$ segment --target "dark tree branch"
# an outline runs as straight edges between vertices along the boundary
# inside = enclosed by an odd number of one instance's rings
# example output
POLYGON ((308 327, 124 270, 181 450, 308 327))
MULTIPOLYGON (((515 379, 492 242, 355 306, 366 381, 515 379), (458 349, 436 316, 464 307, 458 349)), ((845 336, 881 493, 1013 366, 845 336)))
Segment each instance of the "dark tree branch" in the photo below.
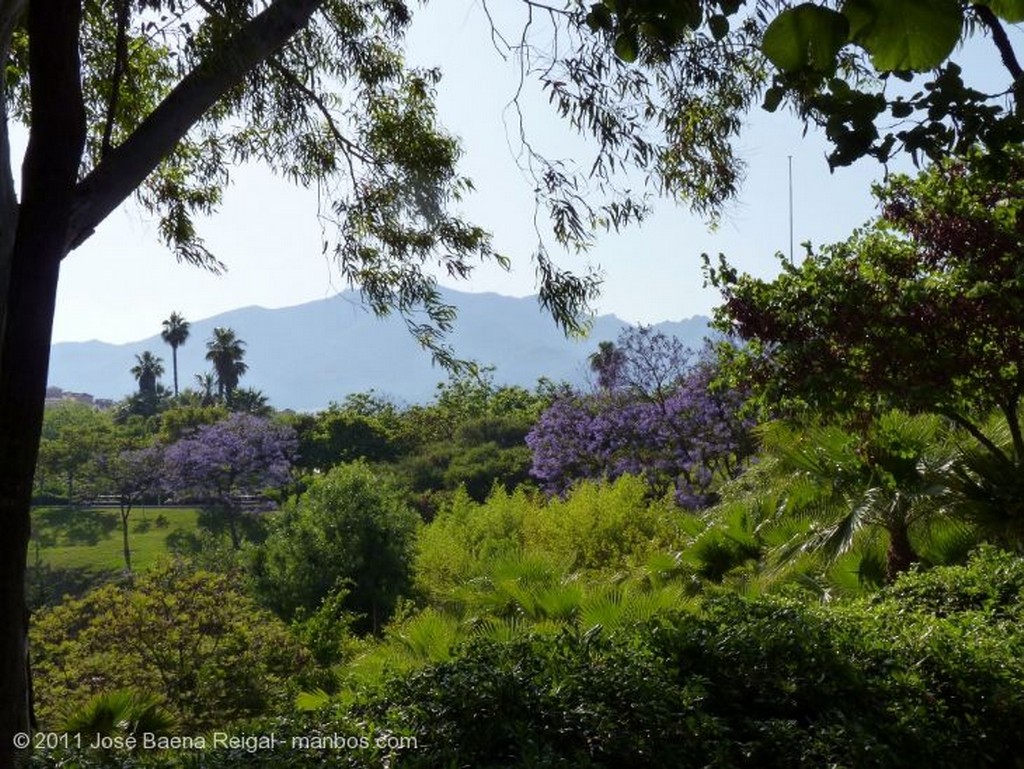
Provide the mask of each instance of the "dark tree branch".
POLYGON ((1019 420, 1019 401, 1015 398, 1011 398, 1006 403, 1001 405, 1001 409, 1005 418, 1012 437, 1014 452, 1014 458, 1018 466, 1024 459, 1024 437, 1019 420))
MULTIPOLYGON (((294 87, 310 100, 323 117, 330 133, 345 154, 351 177, 355 181, 356 175, 352 159, 354 157, 367 164, 374 164, 374 160, 360 147, 345 136, 338 126, 334 116, 321 95, 301 81, 299 77, 274 57, 267 59, 267 65, 283 77, 294 87)), ((214 6, 204 0, 197 0, 197 5, 212 16, 223 17, 214 6)))
MULTIPOLYGON (((8 96, 6 83, 0 79, 0 254, 9 254, 13 246, 18 218, 18 202, 11 163, 7 108, 8 96)), ((11 0, 0 5, 0 61, 8 61, 13 32, 20 20, 25 7, 25 0, 11 0)), ((0 297, 6 297, 10 265, 9 260, 0 258, 0 297)), ((6 299, 0 299, 0 332, 2 334, 4 310, 6 306, 6 299)))
POLYGON ((1004 28, 996 15, 987 5, 975 4, 973 8, 977 15, 989 29, 995 44, 1000 54, 1003 63, 1011 75, 1015 84, 1020 83, 1024 75, 1024 71, 1018 61, 1012 46, 1004 28))
POLYGON ((355 180, 356 174, 351 158, 354 157, 365 163, 372 165, 377 163, 363 149, 343 135, 322 96, 302 82, 297 75, 277 60, 273 59, 268 61, 269 66, 281 75, 294 87, 306 96, 322 115, 331 134, 335 141, 343 151, 348 162, 351 177, 355 180))
POLYGON ((130 0, 121 0, 117 12, 117 22, 115 48, 115 58, 111 75, 111 94, 106 116, 101 146, 101 158, 106 157, 111 148, 111 139, 119 101, 120 89, 127 63, 127 35, 130 16, 130 0))
POLYGON ((569 17, 573 14, 569 9, 557 7, 533 0, 522 0, 524 4, 532 9, 536 9, 544 11, 554 16, 562 16, 569 17))
POLYGON ((243 81, 245 75, 283 46, 306 25, 326 0, 277 0, 251 20, 219 48, 218 52, 203 61, 185 77, 124 142, 110 152, 78 186, 66 248, 68 253, 86 240, 100 223, 137 188, 213 105, 226 93, 243 81))

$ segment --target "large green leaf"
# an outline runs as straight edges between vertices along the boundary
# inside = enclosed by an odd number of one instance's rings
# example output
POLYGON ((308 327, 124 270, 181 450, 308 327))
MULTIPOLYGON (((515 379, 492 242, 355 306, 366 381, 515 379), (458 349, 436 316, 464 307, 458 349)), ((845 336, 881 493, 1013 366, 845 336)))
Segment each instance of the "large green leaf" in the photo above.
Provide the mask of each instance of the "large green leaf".
POLYGON ((849 28, 847 19, 836 11, 809 3, 804 3, 779 14, 766 29, 762 44, 762 51, 774 65, 784 72, 797 72, 808 68, 819 73, 833 71, 838 50, 847 42, 849 28))
POLYGON ((1024 0, 978 0, 980 4, 988 6, 999 17, 1011 23, 1018 23, 1024 21, 1024 0))
POLYGON ((963 10, 958 0, 847 0, 843 7, 843 13, 849 21, 850 38, 868 51, 876 68, 880 71, 924 71, 940 65, 950 54, 961 36, 963 21, 963 10))
POLYGON ((627 32, 623 32, 617 35, 614 44, 614 52, 621 60, 627 63, 632 63, 637 59, 638 51, 638 42, 635 34, 627 32))

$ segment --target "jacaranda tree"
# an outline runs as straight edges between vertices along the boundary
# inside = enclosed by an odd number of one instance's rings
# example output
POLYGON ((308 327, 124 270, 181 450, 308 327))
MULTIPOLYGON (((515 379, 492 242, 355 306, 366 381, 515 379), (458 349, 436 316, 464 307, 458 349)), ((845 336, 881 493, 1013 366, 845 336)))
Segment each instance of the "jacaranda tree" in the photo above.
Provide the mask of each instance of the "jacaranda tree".
POLYGON ((180 497, 197 499, 225 525, 236 549, 241 545, 240 521, 249 500, 261 497, 266 491, 284 486, 291 480, 291 463, 297 442, 294 431, 289 427, 247 414, 233 414, 216 424, 200 426, 191 436, 182 439, 166 449, 164 456, 165 480, 167 490, 180 497))
POLYGON ((567 392, 558 397, 541 417, 526 439, 533 453, 532 473, 549 493, 561 494, 580 479, 613 479, 627 473, 646 477, 654 494, 673 489, 678 503, 691 508, 703 507, 713 499, 714 482, 737 475, 752 450, 751 423, 743 414, 744 396, 741 392, 712 387, 714 366, 705 358, 687 367, 691 355, 678 342, 646 329, 625 330, 615 347, 623 353, 616 386, 591 393, 567 392))
POLYGON ((163 476, 163 458, 162 451, 157 445, 139 449, 126 449, 116 453, 112 452, 98 458, 97 464, 100 482, 105 490, 110 491, 117 497, 121 521, 123 553, 126 571, 131 572, 132 568, 128 521, 134 506, 146 496, 158 494, 163 476))

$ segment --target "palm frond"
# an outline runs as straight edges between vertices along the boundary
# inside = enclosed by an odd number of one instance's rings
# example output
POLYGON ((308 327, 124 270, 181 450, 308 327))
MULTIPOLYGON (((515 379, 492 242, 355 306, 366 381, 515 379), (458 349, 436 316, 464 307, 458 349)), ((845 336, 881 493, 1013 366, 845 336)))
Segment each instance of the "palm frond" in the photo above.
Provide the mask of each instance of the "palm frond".
POLYGON ((64 730, 71 733, 113 735, 133 735, 145 733, 166 734, 175 726, 175 718, 162 707, 159 697, 130 690, 119 690, 94 696, 84 705, 72 713, 65 721, 64 730))

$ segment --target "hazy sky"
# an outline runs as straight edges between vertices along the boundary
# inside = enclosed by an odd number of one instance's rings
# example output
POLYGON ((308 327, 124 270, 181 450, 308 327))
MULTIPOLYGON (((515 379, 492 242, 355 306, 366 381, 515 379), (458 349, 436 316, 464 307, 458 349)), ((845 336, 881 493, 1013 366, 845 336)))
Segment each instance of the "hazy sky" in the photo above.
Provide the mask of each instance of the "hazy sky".
MULTIPOLYGON (((100 339, 109 342, 133 341, 160 332, 161 321, 176 310, 192 321, 242 306, 282 307, 326 297, 347 288, 322 250, 314 193, 289 186, 257 168, 238 169, 221 211, 200 226, 210 248, 230 268, 220 277, 177 262, 158 242, 154 224, 129 203, 110 216, 89 241, 66 259, 62 271, 53 339, 57 341, 100 339)), ((602 268, 606 283, 597 309, 633 322, 654 322, 710 312, 717 294, 701 288, 700 254, 724 252, 743 269, 763 275, 775 272, 774 252, 789 249, 787 176, 788 156, 792 156, 796 243, 809 239, 816 244, 842 239, 874 213, 869 184, 881 175, 881 167, 867 161, 830 175, 825 159, 826 145, 791 117, 756 112, 738 146, 749 167, 740 198, 729 207, 718 230, 710 233, 703 222, 683 209, 664 202, 642 228, 604 237, 585 260, 602 268)), ((438 93, 442 123, 461 139, 466 156, 460 169, 474 180, 478 192, 463 204, 465 216, 493 232, 496 247, 514 259, 513 273, 483 268, 469 283, 453 284, 456 288, 521 296, 536 293, 529 255, 534 247, 532 185, 516 167, 505 129, 506 106, 517 85, 514 63, 502 61, 491 45, 484 14, 475 0, 438 0, 417 10, 409 38, 411 63, 439 66, 445 74, 438 93)), ((527 95, 530 138, 557 148, 575 146, 542 95, 527 95)), ((997 59, 986 52, 983 67, 999 68, 997 59)), ((560 263, 571 267, 577 257, 567 256, 560 263)))

